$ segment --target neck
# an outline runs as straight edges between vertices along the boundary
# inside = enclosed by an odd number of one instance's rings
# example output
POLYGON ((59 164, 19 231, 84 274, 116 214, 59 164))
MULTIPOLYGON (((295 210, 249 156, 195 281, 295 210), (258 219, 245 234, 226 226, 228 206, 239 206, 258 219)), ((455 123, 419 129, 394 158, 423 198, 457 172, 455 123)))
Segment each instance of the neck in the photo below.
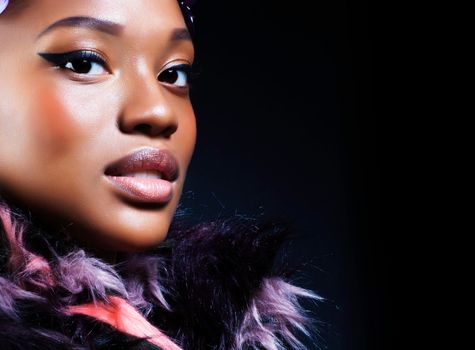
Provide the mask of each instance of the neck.
POLYGON ((104 250, 100 248, 97 247, 87 246, 87 251, 91 253, 91 254, 109 264, 113 265, 117 263, 118 261, 118 253, 114 251, 104 250))

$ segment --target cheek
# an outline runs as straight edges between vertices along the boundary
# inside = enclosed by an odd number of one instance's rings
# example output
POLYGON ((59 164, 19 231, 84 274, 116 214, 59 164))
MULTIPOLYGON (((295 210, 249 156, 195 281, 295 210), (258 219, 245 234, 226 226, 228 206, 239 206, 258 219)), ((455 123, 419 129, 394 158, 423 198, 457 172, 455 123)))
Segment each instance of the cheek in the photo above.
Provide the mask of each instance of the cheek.
POLYGON ((180 122, 179 128, 177 134, 177 146, 181 155, 183 156, 183 161, 185 166, 187 167, 190 161, 193 154, 196 142, 196 136, 197 132, 196 119, 193 111, 191 107, 184 112, 184 118, 180 122))
POLYGON ((35 114, 31 118, 34 128, 36 139, 39 143, 38 147, 45 150, 49 150, 49 153, 55 154, 67 151, 73 144, 76 136, 77 124, 72 114, 64 100, 60 98, 58 93, 52 86, 42 86, 33 97, 33 104, 37 108, 31 112, 35 114))

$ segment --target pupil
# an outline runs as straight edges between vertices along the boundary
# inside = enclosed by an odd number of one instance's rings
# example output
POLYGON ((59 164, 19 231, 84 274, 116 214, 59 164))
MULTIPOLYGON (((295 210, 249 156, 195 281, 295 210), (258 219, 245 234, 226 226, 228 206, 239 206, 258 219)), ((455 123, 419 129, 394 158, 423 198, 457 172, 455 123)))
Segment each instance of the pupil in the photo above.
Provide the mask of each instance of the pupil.
POLYGON ((176 70, 170 69, 164 72, 163 71, 163 76, 159 80, 168 82, 169 83, 174 83, 178 78, 178 73, 176 70))
POLYGON ((82 61, 77 61, 73 62, 73 66, 76 71, 80 73, 87 73, 91 68, 91 62, 90 62, 87 60, 80 60, 82 61))

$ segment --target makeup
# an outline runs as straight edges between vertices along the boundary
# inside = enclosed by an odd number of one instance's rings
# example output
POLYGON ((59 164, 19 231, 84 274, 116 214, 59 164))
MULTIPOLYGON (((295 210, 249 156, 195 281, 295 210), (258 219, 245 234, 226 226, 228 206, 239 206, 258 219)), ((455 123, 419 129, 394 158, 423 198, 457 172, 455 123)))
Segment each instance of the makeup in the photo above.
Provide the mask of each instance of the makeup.
POLYGON ((36 124, 37 135, 45 147, 56 152, 64 152, 68 147, 72 133, 70 128, 74 127, 73 122, 66 107, 58 95, 58 92, 46 81, 38 84, 35 103, 36 109, 30 112, 35 114, 32 117, 36 124))
POLYGON ((121 1, 119 6, 112 6, 112 2, 100 1, 93 8, 83 1, 34 1, 12 0, 0 18, 0 50, 0 140, 0 188, 7 188, 9 197, 31 211, 44 228, 75 239, 95 256, 109 260, 109 251, 136 252, 155 247, 166 238, 183 190, 185 175, 196 143, 196 120, 189 94, 190 69, 194 58, 194 49, 176 1, 121 1), (122 34, 101 30, 114 19, 124 29, 122 34), (89 16, 101 21, 79 21, 78 17, 89 16), (43 31, 58 22, 68 26, 56 24, 54 31, 43 31))
POLYGON ((121 194, 132 200, 147 203, 165 203, 170 201, 173 196, 173 182, 177 180, 179 175, 179 169, 178 162, 170 151, 164 149, 144 148, 136 151, 120 159, 107 167, 104 173, 109 181, 115 188, 121 194))

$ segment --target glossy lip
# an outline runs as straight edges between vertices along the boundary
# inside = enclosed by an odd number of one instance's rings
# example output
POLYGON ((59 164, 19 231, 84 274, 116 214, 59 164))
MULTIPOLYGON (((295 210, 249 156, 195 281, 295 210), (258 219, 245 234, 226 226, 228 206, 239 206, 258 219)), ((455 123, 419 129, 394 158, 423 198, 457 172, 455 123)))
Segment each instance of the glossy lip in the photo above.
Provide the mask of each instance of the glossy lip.
POLYGON ((148 148, 142 148, 116 161, 107 167, 104 173, 109 181, 113 184, 115 188, 122 195, 135 202, 162 204, 169 202, 173 198, 174 189, 173 182, 177 180, 179 175, 179 169, 178 162, 170 151, 164 149, 148 148), (161 178, 137 177, 127 175, 129 174, 149 170, 154 170, 161 173, 161 178))
POLYGON ((122 176, 127 173, 151 170, 159 171, 162 175, 162 179, 172 182, 176 181, 179 176, 179 166, 177 160, 169 150, 153 148, 144 148, 133 152, 109 165, 106 169, 104 173, 109 176, 122 176))

